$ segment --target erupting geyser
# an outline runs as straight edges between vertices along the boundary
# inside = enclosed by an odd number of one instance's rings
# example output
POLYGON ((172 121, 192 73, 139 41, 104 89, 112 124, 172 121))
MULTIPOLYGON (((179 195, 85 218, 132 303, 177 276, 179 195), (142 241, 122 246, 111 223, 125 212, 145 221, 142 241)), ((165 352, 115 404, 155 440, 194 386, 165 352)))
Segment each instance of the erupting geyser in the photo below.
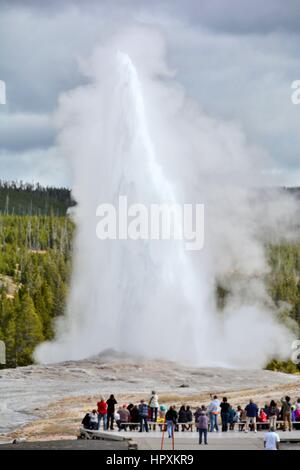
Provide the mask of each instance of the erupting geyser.
POLYGON ((289 352, 292 336, 288 329, 277 321, 275 308, 264 287, 263 278, 268 269, 264 252, 265 243, 278 241, 288 234, 287 228, 295 210, 294 202, 285 195, 258 189, 267 186, 264 176, 269 164, 264 153, 247 145, 242 131, 233 124, 217 121, 205 115, 176 82, 166 64, 164 43, 158 34, 140 29, 118 36, 106 47, 98 49, 83 69, 91 82, 61 97, 57 118, 60 131, 58 141, 59 151, 69 159, 73 175, 73 195, 78 203, 74 214, 77 227, 74 245, 74 266, 66 316, 56 324, 56 339, 37 348, 36 357, 39 362, 56 362, 87 357, 108 348, 140 355, 182 361, 205 366, 216 365, 250 367, 262 367, 271 356, 286 356, 289 352), (126 195, 130 203, 140 203, 147 206, 153 203, 205 203, 205 243, 202 251, 186 251, 183 241, 151 240, 99 240, 96 236, 96 208, 101 203, 118 204, 119 195, 126 195), (216 283, 226 284, 231 293, 223 310, 218 312, 216 297, 216 283))

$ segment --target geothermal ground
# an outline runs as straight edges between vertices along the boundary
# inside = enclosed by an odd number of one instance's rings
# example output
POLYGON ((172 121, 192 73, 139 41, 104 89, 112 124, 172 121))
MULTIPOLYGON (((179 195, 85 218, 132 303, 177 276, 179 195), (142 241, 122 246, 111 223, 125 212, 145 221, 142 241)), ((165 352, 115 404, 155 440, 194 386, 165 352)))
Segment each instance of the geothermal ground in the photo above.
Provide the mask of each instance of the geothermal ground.
POLYGON ((84 414, 93 408, 100 395, 107 397, 110 393, 114 393, 119 403, 138 402, 142 397, 147 399, 152 388, 158 392, 161 404, 180 404, 185 402, 195 407, 209 402, 209 393, 226 394, 233 405, 245 405, 250 397, 255 399, 261 405, 273 398, 278 399, 286 393, 295 398, 300 396, 300 376, 296 376, 268 371, 215 368, 197 368, 175 364, 171 362, 135 358, 108 351, 98 356, 87 360, 49 365, 37 365, 14 369, 0 370, 1 401, 0 406, 0 441, 8 441, 15 437, 25 437, 29 440, 46 440, 76 437, 81 420, 84 414))

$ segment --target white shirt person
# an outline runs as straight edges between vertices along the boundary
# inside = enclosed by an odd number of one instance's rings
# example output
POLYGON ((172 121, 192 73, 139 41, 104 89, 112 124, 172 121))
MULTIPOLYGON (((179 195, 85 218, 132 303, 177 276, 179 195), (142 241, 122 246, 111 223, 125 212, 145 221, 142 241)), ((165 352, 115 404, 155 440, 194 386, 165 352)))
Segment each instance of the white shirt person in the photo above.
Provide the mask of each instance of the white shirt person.
POLYGON ((279 433, 274 432, 274 429, 271 427, 269 431, 264 435, 264 444, 265 450, 279 450, 279 446, 280 438, 278 434, 279 433))

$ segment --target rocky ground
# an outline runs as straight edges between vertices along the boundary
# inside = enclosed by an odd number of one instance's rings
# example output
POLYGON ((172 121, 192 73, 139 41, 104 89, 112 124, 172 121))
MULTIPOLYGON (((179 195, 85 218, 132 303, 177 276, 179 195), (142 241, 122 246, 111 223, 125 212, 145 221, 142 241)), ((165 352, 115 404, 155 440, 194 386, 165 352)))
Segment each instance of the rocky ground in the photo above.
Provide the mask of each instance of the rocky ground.
POLYGON ((0 414, 0 441, 8 441, 17 437, 24 437, 29 440, 75 439, 83 415, 93 408, 101 395, 107 396, 114 392, 119 403, 137 402, 142 398, 148 398, 152 389, 156 390, 160 398, 160 403, 175 404, 187 403, 194 407, 208 402, 210 392, 228 396, 231 403, 245 405, 251 396, 261 405, 273 398, 278 399, 287 393, 294 398, 300 397, 300 376, 296 376, 268 371, 215 368, 196 368, 165 361, 156 361, 129 357, 125 355, 108 351, 98 356, 87 360, 43 366, 39 365, 0 371, 0 389, 1 393, 0 414))

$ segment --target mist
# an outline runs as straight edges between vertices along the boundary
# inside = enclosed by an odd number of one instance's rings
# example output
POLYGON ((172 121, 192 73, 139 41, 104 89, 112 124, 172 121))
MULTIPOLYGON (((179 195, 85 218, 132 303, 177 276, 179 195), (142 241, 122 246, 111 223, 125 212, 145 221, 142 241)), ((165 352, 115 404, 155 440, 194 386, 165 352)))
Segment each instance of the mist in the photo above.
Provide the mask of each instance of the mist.
POLYGON ((73 197, 78 203, 72 214, 76 224, 71 287, 65 316, 57 320, 55 341, 40 345, 34 355, 38 362, 47 363, 81 359, 97 354, 108 348, 140 356, 167 359, 199 366, 261 368, 273 357, 288 358, 294 333, 279 321, 277 309, 267 292, 263 279, 269 270, 266 255, 267 244, 294 240, 293 221, 297 210, 295 201, 287 193, 275 189, 278 184, 275 174, 272 180, 271 161, 263 149, 250 145, 238 121, 230 122, 207 115, 176 79, 176 71, 168 67, 167 47, 162 33, 149 28, 131 27, 96 47, 89 59, 80 60, 80 70, 88 83, 61 95, 54 121, 58 129, 57 152, 68 159, 71 172, 73 197), (203 251, 188 252, 181 241, 127 240, 99 240, 96 235, 96 208, 101 203, 116 204, 120 195, 126 195, 131 203, 203 203, 205 207, 205 239, 203 251), (224 309, 219 311, 216 296, 216 285, 223 285, 231 291, 224 309))

